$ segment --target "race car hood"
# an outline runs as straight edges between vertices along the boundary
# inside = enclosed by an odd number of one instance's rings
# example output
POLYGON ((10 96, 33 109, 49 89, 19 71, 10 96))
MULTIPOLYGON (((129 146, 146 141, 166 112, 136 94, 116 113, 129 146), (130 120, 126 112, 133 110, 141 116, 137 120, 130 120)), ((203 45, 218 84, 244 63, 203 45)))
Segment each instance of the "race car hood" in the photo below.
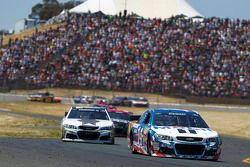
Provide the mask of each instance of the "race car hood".
POLYGON ((83 125, 92 126, 105 127, 109 126, 113 126, 113 122, 109 120, 102 120, 90 119, 92 120, 88 119, 66 119, 68 120, 64 120, 63 124, 66 125, 64 124, 79 126, 83 125))
POLYGON ((204 138, 217 137, 218 135, 218 133, 217 132, 212 130, 208 128, 200 128, 184 127, 166 126, 156 126, 152 127, 152 130, 156 132, 157 134, 170 136, 173 137, 181 136, 184 137, 200 137, 204 138))

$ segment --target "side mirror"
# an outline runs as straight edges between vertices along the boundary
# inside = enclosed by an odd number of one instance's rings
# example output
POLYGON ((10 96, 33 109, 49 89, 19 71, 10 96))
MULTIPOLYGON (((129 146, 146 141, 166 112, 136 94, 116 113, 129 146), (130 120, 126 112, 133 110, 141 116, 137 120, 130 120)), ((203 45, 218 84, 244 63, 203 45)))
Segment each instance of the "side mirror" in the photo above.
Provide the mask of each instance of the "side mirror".
POLYGON ((64 116, 66 117, 68 113, 69 112, 65 112, 64 116))

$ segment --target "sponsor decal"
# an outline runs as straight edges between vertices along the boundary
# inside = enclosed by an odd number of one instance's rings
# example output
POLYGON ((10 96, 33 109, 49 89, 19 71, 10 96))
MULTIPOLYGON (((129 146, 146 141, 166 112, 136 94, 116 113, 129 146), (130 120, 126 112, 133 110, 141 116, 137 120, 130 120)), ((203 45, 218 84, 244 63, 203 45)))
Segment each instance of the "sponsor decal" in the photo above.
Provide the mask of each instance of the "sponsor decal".
POLYGON ((242 161, 245 163, 246 163, 250 164, 250 158, 247 158, 242 161))
POLYGON ((105 112, 105 110, 103 109, 99 109, 85 108, 78 108, 78 111, 81 112, 105 112))
POLYGON ((143 130, 142 134, 144 135, 148 135, 147 134, 149 130, 148 126, 147 128, 146 126, 143 130))
POLYGON ((178 115, 176 116, 182 115, 186 115, 186 113, 167 113, 170 115, 178 115))

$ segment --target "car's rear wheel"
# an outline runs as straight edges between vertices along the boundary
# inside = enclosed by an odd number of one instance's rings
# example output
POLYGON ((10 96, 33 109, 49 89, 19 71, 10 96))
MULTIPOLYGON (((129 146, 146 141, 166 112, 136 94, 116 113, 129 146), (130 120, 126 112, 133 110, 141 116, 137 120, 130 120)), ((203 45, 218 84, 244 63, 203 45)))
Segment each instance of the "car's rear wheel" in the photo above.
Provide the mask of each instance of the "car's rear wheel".
POLYGON ((220 158, 215 158, 211 161, 218 161, 219 159, 220 158))
POLYGON ((115 144, 115 139, 113 137, 112 140, 110 144, 113 144, 111 145, 115 144))

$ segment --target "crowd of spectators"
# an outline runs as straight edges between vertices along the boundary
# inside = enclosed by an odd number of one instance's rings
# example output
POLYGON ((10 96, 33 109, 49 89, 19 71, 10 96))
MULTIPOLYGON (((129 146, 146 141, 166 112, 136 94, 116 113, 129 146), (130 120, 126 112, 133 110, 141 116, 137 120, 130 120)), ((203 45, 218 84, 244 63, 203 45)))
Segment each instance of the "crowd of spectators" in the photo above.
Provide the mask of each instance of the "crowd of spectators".
POLYGON ((137 90, 148 92, 157 92, 166 93, 175 92, 198 96, 229 97, 250 97, 250 21, 236 19, 206 18, 201 21, 195 21, 183 18, 177 19, 162 20, 158 19, 146 19, 130 16, 123 17, 115 16, 108 16, 100 14, 71 14, 68 19, 65 26, 62 26, 57 29, 52 29, 43 33, 39 32, 33 35, 32 37, 14 41, 0 52, 0 75, 7 77, 9 80, 13 80, 22 73, 27 83, 34 86, 49 86, 53 87, 74 86, 94 88, 100 88, 116 90, 137 90), (47 58, 53 56, 48 63, 47 58), (74 45, 69 47, 69 43, 74 45))
POLYGON ((80 35, 76 33, 76 28, 74 24, 70 22, 67 24, 62 25, 56 28, 51 28, 43 32, 37 31, 30 37, 25 37, 22 39, 18 39, 10 40, 8 46, 4 47, 0 49, 0 74, 1 78, 6 78, 9 80, 14 80, 20 77, 24 77, 29 74, 37 70, 42 64, 46 64, 49 60, 55 56, 55 55, 62 54, 67 47, 69 45, 76 40, 78 35, 80 35))

